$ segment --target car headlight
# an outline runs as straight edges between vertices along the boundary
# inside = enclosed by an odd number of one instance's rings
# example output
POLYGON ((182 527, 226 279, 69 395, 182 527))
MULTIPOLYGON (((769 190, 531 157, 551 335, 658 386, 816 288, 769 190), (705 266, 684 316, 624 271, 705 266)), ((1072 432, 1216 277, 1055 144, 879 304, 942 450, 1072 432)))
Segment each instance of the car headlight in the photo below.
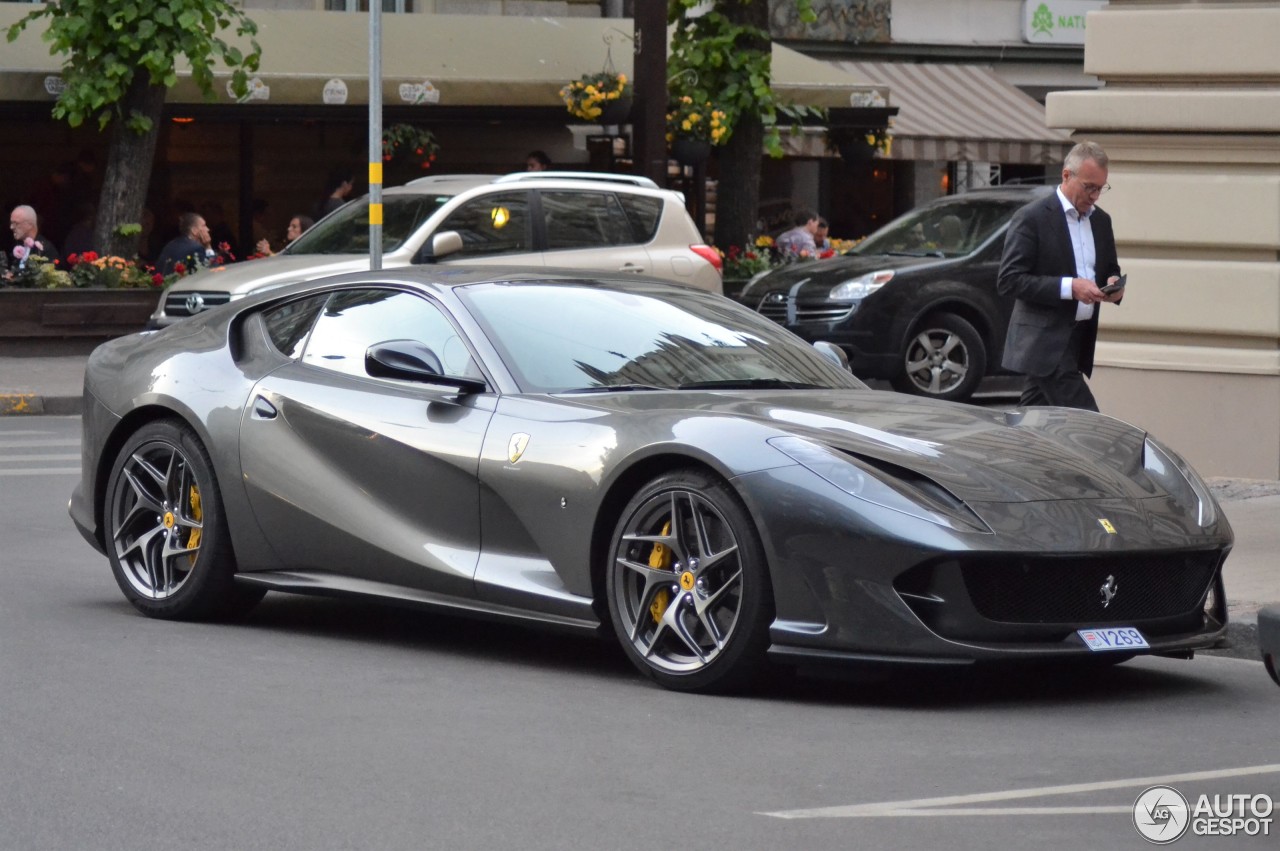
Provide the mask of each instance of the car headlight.
POLYGON ((882 270, 863 275, 857 278, 842 282, 831 290, 827 296, 828 300, 837 301, 860 301, 878 290, 894 278, 894 270, 882 270))
POLYGON ((1146 474, 1169 493, 1176 503, 1196 515, 1200 526, 1209 526, 1217 520, 1217 506, 1207 486, 1197 473, 1177 455, 1151 436, 1147 436, 1144 443, 1143 462, 1146 474))
POLYGON ((989 532, 989 528, 961 501, 930 479, 902 468, 903 477, 886 481, 863 466, 855 459, 844 453, 799 437, 773 437, 766 442, 791 459, 849 495, 916 518, 957 530, 989 532))

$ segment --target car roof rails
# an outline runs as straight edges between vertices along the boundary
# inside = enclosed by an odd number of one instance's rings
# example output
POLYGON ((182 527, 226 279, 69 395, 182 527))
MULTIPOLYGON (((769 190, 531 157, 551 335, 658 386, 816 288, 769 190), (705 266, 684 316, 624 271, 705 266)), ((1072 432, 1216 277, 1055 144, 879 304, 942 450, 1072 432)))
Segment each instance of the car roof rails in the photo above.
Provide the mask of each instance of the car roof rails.
POLYGON ((655 181, 644 176, 601 172, 553 171, 527 171, 507 174, 497 178, 492 182, 499 183, 512 183, 550 179, 620 183, 644 188, 655 189, 661 188, 655 181))
POLYGON ((473 182, 480 183, 489 181, 493 179, 493 174, 456 173, 458 174, 437 174, 420 177, 406 182, 403 186, 427 186, 433 184, 465 182, 473 182))

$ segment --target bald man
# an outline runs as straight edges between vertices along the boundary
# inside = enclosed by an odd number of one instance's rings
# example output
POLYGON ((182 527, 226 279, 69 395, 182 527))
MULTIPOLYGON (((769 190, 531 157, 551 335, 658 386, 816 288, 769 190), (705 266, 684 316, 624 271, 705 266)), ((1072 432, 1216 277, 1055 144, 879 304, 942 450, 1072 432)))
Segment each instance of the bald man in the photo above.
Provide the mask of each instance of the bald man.
MULTIPOLYGON (((26 240, 31 239, 30 253, 41 256, 51 261, 61 260, 60 255, 52 241, 38 232, 38 218, 34 209, 26 205, 20 205, 11 212, 9 222, 15 245, 26 247, 26 240)), ((17 259, 16 267, 21 268, 26 265, 26 256, 17 259)))

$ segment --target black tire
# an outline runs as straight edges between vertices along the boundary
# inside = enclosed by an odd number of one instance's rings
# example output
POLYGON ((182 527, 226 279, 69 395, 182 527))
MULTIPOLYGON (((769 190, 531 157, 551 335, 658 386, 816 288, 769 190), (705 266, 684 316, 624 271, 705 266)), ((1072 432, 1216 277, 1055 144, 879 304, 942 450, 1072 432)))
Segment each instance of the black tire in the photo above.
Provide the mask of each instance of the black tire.
POLYGON ((773 618, 773 597, 761 544, 746 509, 726 483, 704 471, 689 469, 665 474, 643 487, 624 508, 611 540, 606 590, 612 624, 626 655, 643 675, 672 690, 709 693, 735 690, 754 683, 765 670, 769 626, 773 618))
POLYGON ((117 583, 128 600, 145 615, 168 619, 193 619, 235 617, 246 613, 264 596, 264 589, 238 586, 234 581, 236 567, 220 493, 208 454, 192 429, 180 422, 165 420, 144 425, 126 441, 112 465, 103 513, 108 557, 117 583))
POLYGON ((981 336, 971 324, 960 316, 948 313, 937 313, 928 316, 918 324, 904 342, 892 384, 897 391, 948 401, 965 401, 974 393, 985 375, 987 363, 986 348, 981 336))

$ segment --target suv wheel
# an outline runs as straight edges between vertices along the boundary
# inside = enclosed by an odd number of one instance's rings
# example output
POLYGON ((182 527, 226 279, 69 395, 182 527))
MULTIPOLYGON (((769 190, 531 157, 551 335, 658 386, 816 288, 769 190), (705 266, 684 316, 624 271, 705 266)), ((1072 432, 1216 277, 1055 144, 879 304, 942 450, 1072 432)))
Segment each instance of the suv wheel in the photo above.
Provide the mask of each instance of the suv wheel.
POLYGON ((891 384, 899 391, 949 401, 963 401, 971 396, 984 376, 986 369, 986 350, 981 336, 969 322, 955 314, 937 313, 926 317, 906 339, 899 360, 900 367, 891 384))

